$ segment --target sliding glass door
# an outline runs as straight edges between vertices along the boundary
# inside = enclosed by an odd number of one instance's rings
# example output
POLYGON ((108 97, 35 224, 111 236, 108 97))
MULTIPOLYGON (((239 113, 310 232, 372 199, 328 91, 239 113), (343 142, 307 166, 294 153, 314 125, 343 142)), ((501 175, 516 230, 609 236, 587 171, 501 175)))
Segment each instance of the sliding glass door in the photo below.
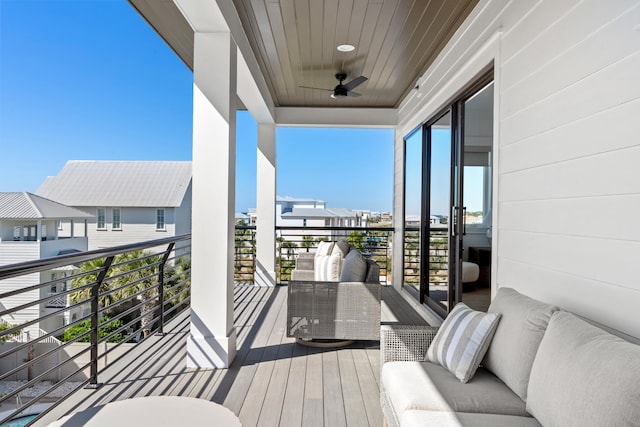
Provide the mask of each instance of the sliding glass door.
MULTIPOLYGON (((469 106, 477 106, 478 102, 470 103, 474 98, 484 101, 482 108, 492 108, 492 97, 490 105, 486 105, 486 96, 478 98, 477 93, 493 92, 492 86, 486 86, 492 80, 489 74, 459 99, 411 134, 405 138, 405 231, 404 235, 405 253, 404 286, 422 302, 444 317, 456 303, 462 301, 463 287, 463 260, 469 258, 464 248, 470 245, 465 242, 468 224, 474 234, 490 235, 474 215, 480 214, 483 222, 490 215, 491 193, 490 171, 485 167, 480 170, 475 165, 490 164, 491 148, 486 147, 487 140, 481 140, 474 136, 465 136, 466 129, 475 134, 479 123, 470 124, 471 120, 487 120, 486 116, 470 110, 472 114, 466 118, 465 113, 469 106), (467 205, 472 200, 474 212, 467 212, 467 205), (478 197, 483 201, 482 208, 477 208, 478 197), (469 186, 469 194, 465 195, 465 186, 469 186), (480 187, 482 194, 475 194, 480 187), (469 164, 464 160, 469 156, 469 164), (486 180, 489 176, 489 188, 486 180), (481 184, 478 179, 484 180, 481 184)), ((487 241, 473 240, 473 244, 487 245, 487 241)), ((482 126, 492 128, 492 117, 482 126)))

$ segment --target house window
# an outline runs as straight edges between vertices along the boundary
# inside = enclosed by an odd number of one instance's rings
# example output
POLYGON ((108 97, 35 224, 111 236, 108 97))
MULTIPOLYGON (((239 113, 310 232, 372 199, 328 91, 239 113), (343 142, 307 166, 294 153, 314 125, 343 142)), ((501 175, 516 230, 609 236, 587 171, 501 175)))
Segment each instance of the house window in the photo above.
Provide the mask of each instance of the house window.
POLYGON ((303 227, 306 227, 307 225, 307 220, 305 217, 303 220, 303 227))
POLYGON ((105 230, 106 228, 106 209, 104 208, 98 208, 97 211, 97 229, 100 230, 105 230))
POLYGON ((156 212, 156 230, 165 230, 165 210, 163 209, 157 209, 156 212))
POLYGON ((112 229, 115 230, 120 230, 121 228, 121 209, 119 208, 113 208, 112 213, 112 229))
POLYGON ((62 224, 61 220, 56 220, 56 226, 58 230, 62 230, 62 224))

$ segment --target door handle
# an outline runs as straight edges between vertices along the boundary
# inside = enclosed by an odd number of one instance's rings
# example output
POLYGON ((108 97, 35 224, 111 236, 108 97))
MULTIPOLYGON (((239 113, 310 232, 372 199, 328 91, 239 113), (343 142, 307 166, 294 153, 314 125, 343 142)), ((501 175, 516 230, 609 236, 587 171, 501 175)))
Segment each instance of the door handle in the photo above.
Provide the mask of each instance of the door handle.
POLYGON ((466 217, 467 209, 468 208, 464 207, 462 209, 462 218, 463 230, 462 234, 463 236, 466 235, 466 217))

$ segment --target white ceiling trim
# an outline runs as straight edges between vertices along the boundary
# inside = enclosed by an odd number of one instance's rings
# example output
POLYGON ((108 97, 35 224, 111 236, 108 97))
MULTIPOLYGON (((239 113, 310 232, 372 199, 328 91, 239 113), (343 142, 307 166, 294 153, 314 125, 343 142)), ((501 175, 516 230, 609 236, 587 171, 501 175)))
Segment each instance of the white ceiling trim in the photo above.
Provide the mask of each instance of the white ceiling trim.
POLYGON ((289 107, 275 108, 276 124, 280 126, 323 127, 350 127, 373 128, 394 128, 397 124, 397 120, 398 114, 396 109, 375 108, 367 109, 360 108, 356 109, 344 108, 311 108, 289 107))

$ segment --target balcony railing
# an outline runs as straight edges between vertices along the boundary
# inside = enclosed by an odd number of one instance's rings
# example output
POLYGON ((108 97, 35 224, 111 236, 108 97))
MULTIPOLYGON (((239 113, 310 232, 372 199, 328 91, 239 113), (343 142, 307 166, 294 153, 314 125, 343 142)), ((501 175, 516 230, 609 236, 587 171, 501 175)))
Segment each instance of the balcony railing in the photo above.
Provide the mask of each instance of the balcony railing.
POLYGON ((20 406, 0 419, 1 424, 22 413, 32 405, 46 400, 47 396, 62 387, 69 393, 85 386, 95 388, 99 386, 99 373, 141 340, 155 333, 163 334, 163 324, 190 305, 190 235, 186 235, 101 250, 84 252, 0 267, 0 286, 4 289, 11 289, 0 294, 0 317, 3 321, 0 330, 0 381, 24 380, 22 385, 0 397, 0 404, 18 402, 20 406), (71 285, 67 290, 57 293, 56 298, 64 299, 65 305, 40 316, 40 308, 49 305, 52 298, 42 289, 50 289, 58 280, 24 285, 31 278, 44 276, 39 273, 76 265, 76 269, 65 278, 71 285), (24 394, 38 390, 36 395, 27 400, 24 394), (26 336, 30 339, 17 339, 26 336))
POLYGON ((380 277, 381 283, 386 284, 391 281, 391 239, 393 228, 388 227, 288 227, 276 227, 276 267, 278 283, 288 283, 292 271, 295 267, 295 260, 298 253, 315 251, 319 242, 324 240, 333 241, 344 239, 348 241, 360 250, 365 256, 370 257, 380 265, 380 277))
MULTIPOLYGON (((439 285, 446 284, 448 279, 448 231, 445 227, 444 229, 432 229, 429 242, 428 263, 428 279, 429 285, 439 285)), ((405 229, 404 250, 404 284, 418 286, 420 282, 420 265, 421 261, 419 227, 408 227, 405 229)))
POLYGON ((256 247, 255 240, 256 226, 245 226, 235 225, 234 280, 237 283, 253 283, 254 281, 256 247))

